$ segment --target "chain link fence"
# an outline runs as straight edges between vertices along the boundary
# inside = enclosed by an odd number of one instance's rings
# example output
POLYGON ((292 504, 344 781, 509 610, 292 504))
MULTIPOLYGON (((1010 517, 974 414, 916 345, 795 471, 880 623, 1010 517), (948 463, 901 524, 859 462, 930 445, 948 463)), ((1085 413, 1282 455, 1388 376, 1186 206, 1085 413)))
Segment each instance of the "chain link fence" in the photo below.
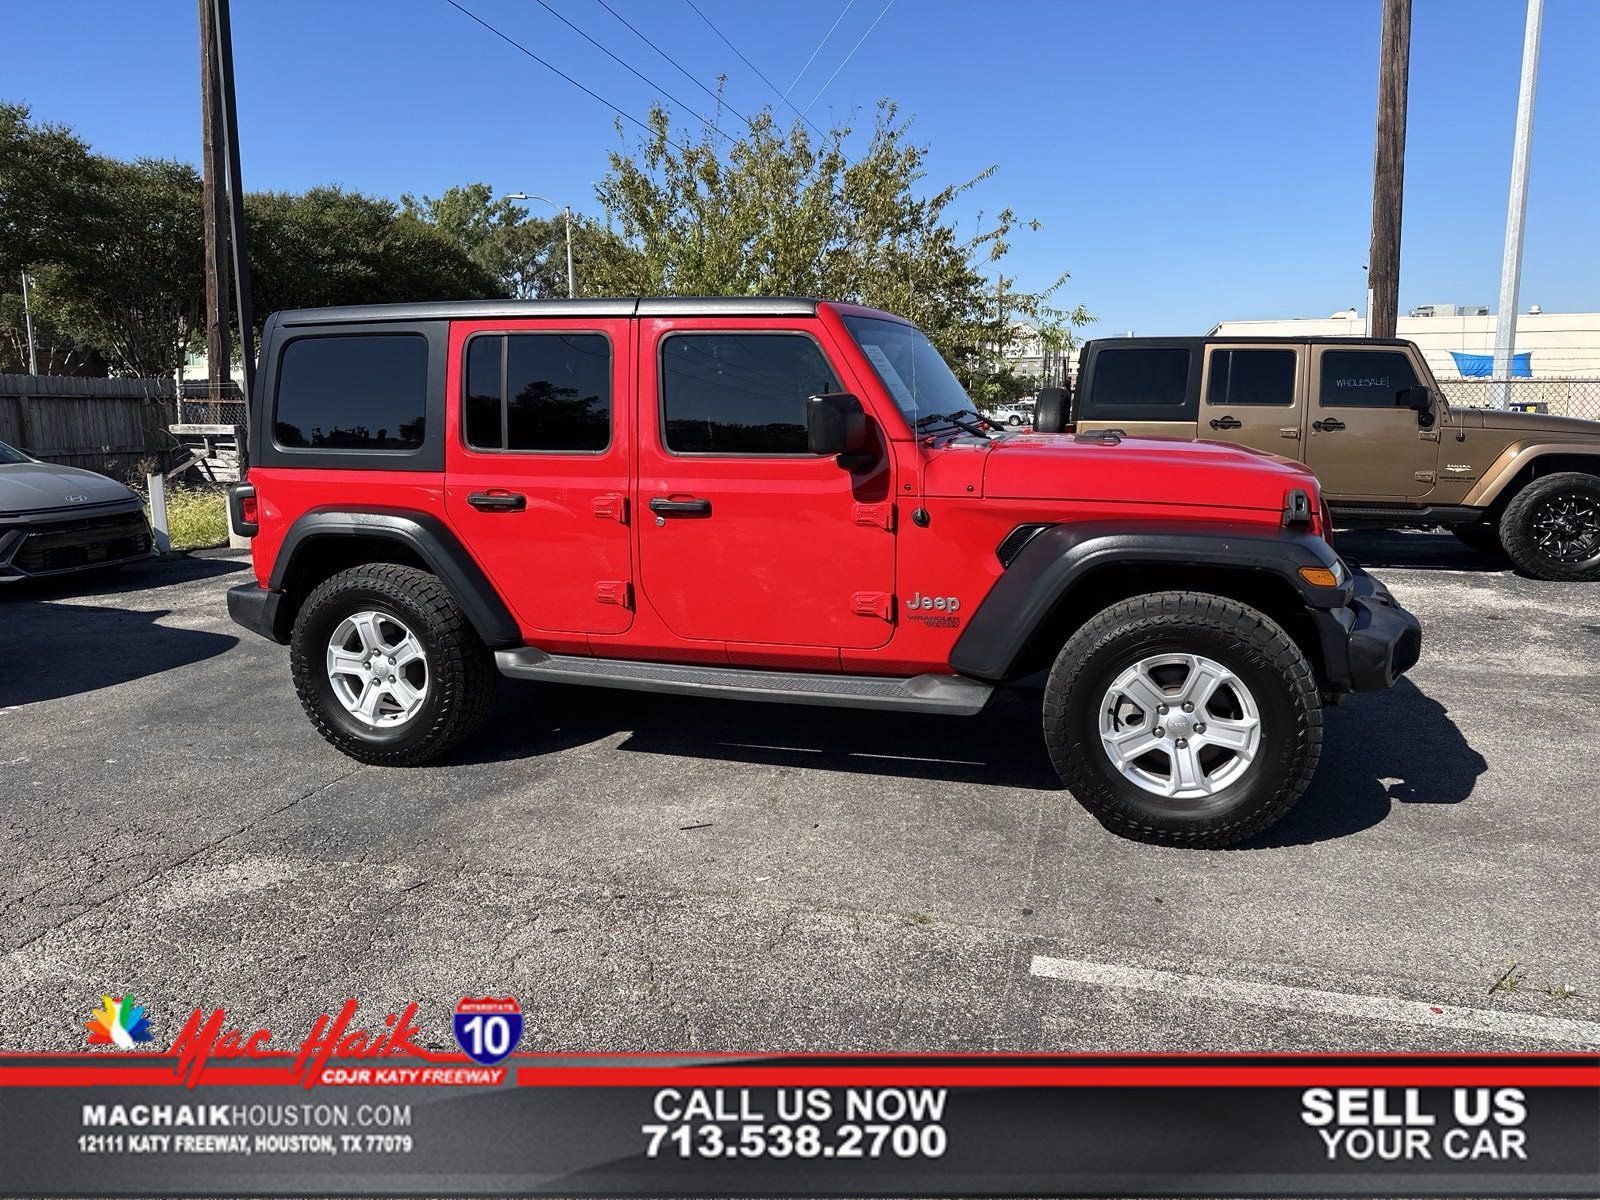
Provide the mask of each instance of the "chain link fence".
POLYGON ((181 401, 181 423, 188 424, 235 425, 242 426, 246 424, 246 411, 244 398, 240 386, 230 380, 214 389, 209 383, 201 381, 186 381, 183 385, 181 401))
POLYGON ((1507 408, 1600 421, 1600 379, 1517 379, 1497 382, 1490 379, 1475 378, 1440 381, 1440 387, 1451 405, 1459 407, 1496 407, 1497 388, 1505 390, 1507 408))

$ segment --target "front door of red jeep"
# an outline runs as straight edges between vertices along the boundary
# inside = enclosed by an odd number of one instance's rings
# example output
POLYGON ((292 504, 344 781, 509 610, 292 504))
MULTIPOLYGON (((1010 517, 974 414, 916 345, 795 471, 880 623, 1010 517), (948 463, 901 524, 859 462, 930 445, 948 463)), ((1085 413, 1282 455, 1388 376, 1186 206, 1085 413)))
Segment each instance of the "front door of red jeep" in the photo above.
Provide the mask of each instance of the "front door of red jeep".
POLYGON ((447 518, 528 632, 574 636, 574 648, 584 646, 584 635, 624 633, 632 622, 632 574, 628 524, 629 425, 632 408, 630 323, 627 319, 544 320, 460 321, 451 326, 445 485, 447 518))
POLYGON ((639 467, 634 502, 639 514, 641 595, 675 636, 686 640, 725 642, 731 661, 793 663, 837 669, 839 649, 868 649, 887 644, 893 631, 894 545, 890 465, 886 453, 854 470, 806 449, 805 399, 812 394, 857 389, 820 323, 768 318, 642 319, 639 326, 639 467))

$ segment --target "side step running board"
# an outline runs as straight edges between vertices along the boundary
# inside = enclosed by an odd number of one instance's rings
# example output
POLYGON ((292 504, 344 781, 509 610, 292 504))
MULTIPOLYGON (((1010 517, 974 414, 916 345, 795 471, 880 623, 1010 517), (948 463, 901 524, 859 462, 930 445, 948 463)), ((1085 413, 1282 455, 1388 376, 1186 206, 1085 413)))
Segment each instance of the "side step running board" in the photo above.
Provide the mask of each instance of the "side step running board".
POLYGON ((496 651, 496 665, 504 675, 519 678, 636 690, 773 702, 965 715, 978 714, 993 693, 993 686, 961 676, 926 674, 908 678, 847 675, 660 663, 549 654, 534 647, 496 651))

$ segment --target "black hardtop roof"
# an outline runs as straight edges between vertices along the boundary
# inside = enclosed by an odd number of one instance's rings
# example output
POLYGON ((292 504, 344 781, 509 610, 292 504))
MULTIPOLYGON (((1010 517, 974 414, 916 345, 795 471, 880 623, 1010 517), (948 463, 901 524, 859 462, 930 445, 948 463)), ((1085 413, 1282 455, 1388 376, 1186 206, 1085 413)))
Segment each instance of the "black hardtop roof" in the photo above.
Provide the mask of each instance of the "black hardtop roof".
POLYGON ((283 310, 274 315, 281 324, 297 325, 399 321, 523 318, 609 318, 711 316, 815 316, 820 300, 801 297, 618 297, 526 300, 501 299, 394 303, 283 310))
POLYGON ((1317 344, 1407 346, 1414 344, 1407 339, 1336 335, 1213 335, 1164 337, 1156 336, 1110 337, 1088 340, 1083 345, 1128 347, 1155 346, 1175 348, 1186 347, 1194 348, 1210 344, 1243 345, 1294 345, 1317 344))

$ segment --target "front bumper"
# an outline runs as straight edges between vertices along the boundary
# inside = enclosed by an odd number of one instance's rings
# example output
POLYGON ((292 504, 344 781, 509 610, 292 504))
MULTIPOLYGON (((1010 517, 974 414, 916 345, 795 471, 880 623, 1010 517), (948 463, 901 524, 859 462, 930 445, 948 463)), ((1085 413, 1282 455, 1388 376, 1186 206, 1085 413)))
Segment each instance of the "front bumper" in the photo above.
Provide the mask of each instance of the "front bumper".
POLYGON ((227 606, 231 620, 244 628, 281 644, 288 643, 287 631, 280 619, 284 593, 270 590, 251 582, 230 588, 227 593, 227 606))
POLYGON ((68 574, 72 572, 129 563, 149 557, 154 553, 154 541, 139 498, 130 494, 125 500, 67 510, 55 509, 24 513, 0 514, 0 584, 68 574))
POLYGON ((1421 629, 1417 618, 1398 603, 1382 583, 1361 569, 1352 569, 1351 598, 1346 607, 1313 610, 1323 651, 1325 683, 1335 693, 1376 690, 1392 686, 1398 678, 1418 661, 1421 648, 1421 629))

